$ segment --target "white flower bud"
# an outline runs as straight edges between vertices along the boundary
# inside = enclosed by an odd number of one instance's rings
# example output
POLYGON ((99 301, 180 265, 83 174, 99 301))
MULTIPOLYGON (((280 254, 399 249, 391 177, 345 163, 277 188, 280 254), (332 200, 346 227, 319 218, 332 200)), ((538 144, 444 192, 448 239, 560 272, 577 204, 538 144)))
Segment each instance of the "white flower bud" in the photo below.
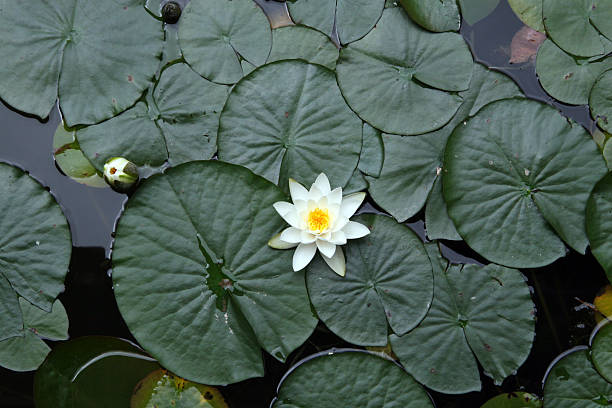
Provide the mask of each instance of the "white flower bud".
POLYGON ((122 192, 126 192, 136 185, 139 178, 138 167, 134 164, 126 159, 121 157, 116 157, 108 160, 104 166, 104 178, 111 187, 117 191, 122 192))

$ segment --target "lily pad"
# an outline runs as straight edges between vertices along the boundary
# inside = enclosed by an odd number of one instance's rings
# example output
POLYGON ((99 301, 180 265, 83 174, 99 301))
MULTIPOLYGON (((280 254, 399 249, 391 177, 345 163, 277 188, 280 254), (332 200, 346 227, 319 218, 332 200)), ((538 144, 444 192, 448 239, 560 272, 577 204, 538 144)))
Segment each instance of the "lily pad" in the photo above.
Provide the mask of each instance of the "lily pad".
POLYGON ((337 68, 337 80, 343 95, 351 107, 364 121, 386 133, 413 135, 424 133, 440 128, 449 122, 461 104, 463 98, 453 93, 468 89, 472 74, 473 60, 467 45, 461 36, 455 33, 431 33, 414 24, 401 8, 390 8, 385 10, 376 28, 362 39, 341 50, 337 68), (397 38, 406 39, 398 43, 397 38))
POLYGON ((393 349, 406 369, 421 383, 436 391, 451 394, 457 394, 480 390, 481 386, 477 360, 486 372, 498 385, 523 364, 530 352, 535 333, 535 310, 525 278, 519 271, 492 264, 482 267, 475 265, 450 265, 441 256, 435 244, 426 244, 434 270, 434 298, 429 313, 417 328, 402 337, 391 335, 390 340, 393 349), (428 350, 415 358, 415 350, 428 350))
POLYGON ((599 127, 608 132, 612 132, 612 70, 608 70, 601 75, 594 84, 589 97, 589 105, 592 117, 596 120, 599 127))
POLYGON ((587 104, 591 89, 600 74, 606 70, 612 68, 612 58, 606 58, 593 61, 577 58, 566 53, 547 38, 540 46, 536 61, 536 71, 542 86, 548 94, 562 102, 576 105, 587 104))
POLYGON ((385 0, 289 0, 287 3, 290 14, 295 23, 313 27, 331 37, 335 30, 341 43, 348 44, 361 38, 374 28, 382 13, 385 5, 385 0))
POLYGON ((43 310, 50 312, 55 299, 64 289, 64 279, 68 270, 72 247, 69 228, 64 215, 52 196, 37 182, 21 170, 0 162, 0 207, 2 211, 0 215, 0 272, 10 283, 13 289, 17 294, 43 310))
POLYGON ((443 153, 448 134, 438 133, 408 137, 396 135, 383 134, 385 158, 379 178, 368 177, 369 191, 374 201, 400 222, 404 222, 416 214, 423 208, 441 168, 443 153))
POLYGON ((156 408, 161 407, 184 408, 229 408, 222 394, 215 388, 208 386, 187 381, 170 373, 165 370, 158 370, 151 373, 137 384, 130 404, 130 408, 156 408))
POLYGON ((612 380, 612 325, 606 321, 596 333, 591 345, 591 358, 594 366, 599 373, 603 377, 609 382, 612 380))
POLYGON ((459 233, 470 247, 489 260, 510 267, 537 267, 547 265, 566 254, 563 240, 580 253, 584 253, 588 244, 585 228, 585 212, 587 200, 595 184, 608 170, 597 148, 584 128, 564 118, 552 107, 535 101, 521 100, 506 100, 493 103, 484 108, 464 126, 457 127, 450 138, 446 147, 444 164, 443 191, 449 214, 459 233))
POLYGON ((329 329, 348 342, 364 346, 383 346, 387 345, 388 325, 395 334, 402 335, 417 326, 427 313, 433 294, 433 280, 430 260, 421 241, 410 229, 387 216, 369 214, 357 216, 354 220, 365 225, 371 230, 371 234, 359 240, 349 241, 346 247, 347 271, 346 276, 341 277, 331 271, 319 256, 308 269, 307 282, 310 299, 319 317, 329 329))
POLYGON ((157 363, 131 342, 117 338, 101 336, 88 336, 57 344, 36 373, 34 379, 34 400, 37 408, 74 407, 103 408, 112 407, 129 407, 133 390, 137 383, 149 373, 160 368, 157 363))
POLYGON ((427 201, 425 212, 425 221, 427 238, 431 239, 462 240, 461 236, 459 235, 453 222, 449 217, 447 208, 442 191, 442 181, 439 176, 435 181, 427 201))
POLYGON ((461 23, 461 17, 458 5, 456 0, 441 0, 437 2, 425 2, 417 0, 400 0, 401 4, 409 16, 413 20, 422 27, 428 30, 436 32, 459 31, 461 23))
POLYGON ((612 385, 600 376, 593 366, 589 358, 589 354, 587 348, 578 348, 565 354, 550 367, 544 385, 544 406, 559 408, 595 408, 608 405, 608 401, 612 399, 612 385))
POLYGON ((232 90, 220 118, 218 145, 218 159, 244 166, 287 190, 289 176, 303 183, 315 179, 321 172, 325 172, 334 186, 345 186, 357 167, 362 143, 362 123, 344 102, 336 84, 333 72, 321 66, 299 61, 279 61, 260 68, 239 82, 232 90))
POLYGON ((612 15, 612 4, 605 0, 543 0, 543 16, 547 33, 557 45, 567 52, 575 56, 588 57, 605 54, 607 44, 612 37, 612 24, 608 21, 612 15))
POLYGON ((358 169, 364 174, 375 177, 379 177, 384 161, 384 147, 381 132, 364 122, 362 137, 362 148, 358 165, 358 169))
POLYGON ((586 211, 586 222, 587 230, 592 252, 607 273, 609 278, 612 277, 612 242, 610 238, 612 231, 612 174, 608 174, 597 184, 589 199, 586 211))
POLYGON ((158 66, 163 40, 162 25, 144 10, 141 1, 132 0, 125 2, 106 1, 96 2, 77 0, 58 0, 53 2, 38 0, 23 2, 5 0, 0 3, 0 32, 2 36, 4 53, 12 57, 0 60, 0 97, 16 109, 44 118, 48 116, 58 97, 65 121, 69 127, 79 124, 93 124, 109 118, 133 105, 150 83, 158 66))
POLYGON ((16 371, 34 371, 40 366, 51 349, 47 345, 41 338, 53 340, 64 340, 68 338, 68 318, 65 310, 59 299, 54 302, 51 312, 45 312, 20 297, 19 302, 20 311, 23 321, 23 330, 21 336, 13 337, 0 342, 0 366, 16 371))
POLYGON ((507 0, 512 9, 524 24, 539 32, 544 33, 546 32, 543 20, 542 4, 544 0, 507 0))
MULTIPOLYGON (((375 202, 402 223, 420 211, 427 200, 431 201, 431 206, 445 207, 444 202, 432 203, 441 197, 430 193, 435 182, 441 174, 444 150, 448 138, 455 127, 469 117, 474 115, 484 105, 500 99, 515 97, 522 95, 517 85, 505 75, 489 70, 480 64, 474 64, 472 78, 469 89, 460 93, 462 103, 452 120, 440 130, 415 137, 403 137, 383 134, 385 159, 378 179, 368 178, 370 193, 375 202)), ((428 227, 434 223, 446 224, 446 226, 433 227, 430 232, 439 229, 447 229, 449 221, 447 218, 429 218, 428 227)), ((437 215, 442 216, 446 210, 438 211, 437 215)), ((430 238, 442 238, 433 234, 430 238)))
POLYGON ((288 372, 279 385, 278 396, 270 408, 326 408, 362 406, 366 401, 369 406, 380 408, 400 407, 405 408, 421 408, 434 407, 426 391, 419 385, 400 367, 391 360, 375 353, 356 350, 336 350, 308 357, 301 361, 288 372))
POLYGON ((74 129, 70 131, 65 129, 64 125, 60 123, 55 133, 53 141, 54 156, 57 165, 64 174, 78 183, 84 184, 93 187, 103 188, 108 187, 108 185, 93 166, 80 149, 74 129))
POLYGON ((185 60, 198 73, 209 80, 222 84, 234 84, 243 77, 243 73, 240 61, 243 59, 256 66, 264 64, 270 52, 272 41, 271 29, 270 24, 266 16, 256 3, 251 0, 192 0, 183 11, 179 28, 179 41, 185 60))
POLYGON ((339 51, 335 44, 324 34, 314 29, 307 27, 294 25, 277 28, 272 31, 272 48, 267 63, 288 59, 301 59, 314 64, 322 65, 332 70, 335 69, 336 63, 339 56, 339 51))
POLYGON ((19 336, 23 336, 23 320, 19 304, 17 295, 6 278, 0 274, 0 341, 10 338, 19 336))
POLYGON ((512 393, 502 394, 495 397, 486 402, 481 408, 542 408, 542 401, 535 395, 523 392, 514 392, 512 393))
POLYGON ((463 18, 469 25, 473 25, 490 15, 497 7, 499 4, 500 0, 458 0, 461 7, 461 14, 463 18))
POLYGON ((284 223, 272 206, 274 202, 287 200, 285 195, 274 185, 244 168, 217 161, 200 161, 181 165, 147 179, 130 199, 119 222, 113 256, 113 273, 114 291, 120 311, 135 339, 165 367, 183 378, 211 385, 225 384, 263 375, 261 347, 281 361, 309 337, 317 322, 310 308, 303 273, 292 273, 291 251, 278 251, 268 247, 267 240, 282 229, 284 223))
POLYGON ((134 107, 118 116, 100 124, 77 130, 78 141, 83 152, 99 171, 103 171, 104 164, 112 157, 123 157, 137 165, 160 166, 167 160, 173 165, 191 161, 211 158, 215 154, 219 115, 229 92, 228 86, 213 83, 199 76, 185 64, 174 64, 164 70, 147 103, 140 102, 134 107))

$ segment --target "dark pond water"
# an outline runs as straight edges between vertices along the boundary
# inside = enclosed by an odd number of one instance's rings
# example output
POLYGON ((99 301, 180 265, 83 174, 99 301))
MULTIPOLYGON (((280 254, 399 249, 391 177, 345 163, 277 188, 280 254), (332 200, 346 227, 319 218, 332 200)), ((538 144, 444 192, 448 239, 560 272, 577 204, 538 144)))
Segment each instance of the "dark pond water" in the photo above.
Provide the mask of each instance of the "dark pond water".
MULTIPOLYGON (((106 189, 98 189, 78 184, 61 174, 54 164, 52 145, 53 135, 61 119, 57 110, 44 122, 23 115, 0 103, 0 160, 14 164, 26 170, 52 192, 63 209, 70 223, 74 247, 65 292, 59 297, 68 310, 71 337, 102 334, 132 339, 130 334, 117 309, 108 272, 113 226, 128 196, 106 189)), ((537 309, 536 339, 530 357, 517 373, 498 387, 487 377, 483 376, 483 392, 456 396, 431 393, 438 408, 477 407, 499 393, 520 390, 541 394, 541 381, 549 364, 558 354, 571 347, 587 343, 590 332, 595 325, 592 311, 580 301, 590 302, 607 281, 602 269, 591 255, 582 256, 572 251, 566 257, 545 268, 524 271, 532 288, 537 309)), ((561 104, 548 97, 537 82, 534 63, 509 64, 512 37, 524 25, 514 16, 507 2, 503 0, 492 15, 473 26, 463 25, 461 32, 469 43, 477 60, 502 71, 514 78, 528 96, 555 105, 567 115, 591 130, 593 124, 586 107, 572 107, 561 104)), ((222 389, 233 408, 251 408, 268 407, 280 379, 291 365, 307 355, 332 347, 351 347, 320 324, 306 344, 291 355, 285 365, 265 355, 266 377, 242 382, 222 389)), ((32 407, 33 373, 16 373, 0 368, 0 407, 32 407)), ((463 243, 444 242, 444 254, 454 262, 484 262, 463 243)), ((265 0, 257 0, 277 22, 284 14, 284 4, 265 0)), ((407 223, 423 237, 423 215, 419 214, 407 223)), ((369 202, 364 210, 377 211, 375 205, 369 202)))

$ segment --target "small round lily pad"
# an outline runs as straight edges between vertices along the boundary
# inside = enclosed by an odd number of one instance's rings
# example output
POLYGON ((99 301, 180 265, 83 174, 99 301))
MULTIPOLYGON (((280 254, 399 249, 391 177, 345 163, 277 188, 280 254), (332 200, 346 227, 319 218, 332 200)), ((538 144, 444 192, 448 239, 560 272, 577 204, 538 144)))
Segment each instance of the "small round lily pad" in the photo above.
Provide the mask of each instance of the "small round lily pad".
POLYGON ((423 29, 410 20, 402 8, 390 8, 385 10, 376 28, 362 39, 342 49, 337 66, 337 80, 343 95, 350 106, 364 121, 386 133, 413 135, 429 132, 442 127, 449 122, 461 104, 463 99, 455 93, 468 88, 472 74, 473 60, 467 45, 461 36, 455 33, 432 33, 423 29))
POLYGON ((189 3, 183 11, 179 28, 179 41, 185 59, 192 68, 206 79, 222 84, 234 84, 243 77, 241 62, 242 58, 255 66, 260 66, 266 62, 271 49, 272 39, 270 24, 266 16, 258 5, 251 0, 196 0, 189 3))
POLYGON ((303 183, 315 179, 321 172, 325 172, 334 186, 346 186, 358 164, 362 143, 362 122, 345 103, 336 83, 333 72, 321 66, 296 60, 271 63, 259 68, 240 81, 231 91, 220 118, 218 141, 218 155, 220 160, 245 166, 286 190, 289 177, 303 183))
POLYGON ((394 333, 402 335, 415 327, 425 317, 433 296, 433 279, 430 261, 421 241, 410 229, 387 216, 368 214, 358 216, 354 220, 367 226, 371 231, 370 235, 359 240, 349 241, 346 247, 347 271, 343 278, 331 272, 319 256, 307 270, 307 284, 311 301, 320 319, 335 333, 345 340, 354 344, 366 346, 383 346, 387 344, 388 324, 394 333))

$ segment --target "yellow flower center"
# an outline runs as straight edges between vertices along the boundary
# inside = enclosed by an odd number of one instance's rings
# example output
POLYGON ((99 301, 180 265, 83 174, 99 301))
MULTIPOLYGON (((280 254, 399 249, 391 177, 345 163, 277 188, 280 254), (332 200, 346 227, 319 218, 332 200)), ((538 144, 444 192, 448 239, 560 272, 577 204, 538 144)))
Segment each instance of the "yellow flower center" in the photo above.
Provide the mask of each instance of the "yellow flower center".
POLYGON ((308 228, 312 231, 322 232, 328 228, 330 224, 330 218, 328 210, 324 209, 317 208, 309 212, 308 217, 307 224, 308 222, 308 228))

